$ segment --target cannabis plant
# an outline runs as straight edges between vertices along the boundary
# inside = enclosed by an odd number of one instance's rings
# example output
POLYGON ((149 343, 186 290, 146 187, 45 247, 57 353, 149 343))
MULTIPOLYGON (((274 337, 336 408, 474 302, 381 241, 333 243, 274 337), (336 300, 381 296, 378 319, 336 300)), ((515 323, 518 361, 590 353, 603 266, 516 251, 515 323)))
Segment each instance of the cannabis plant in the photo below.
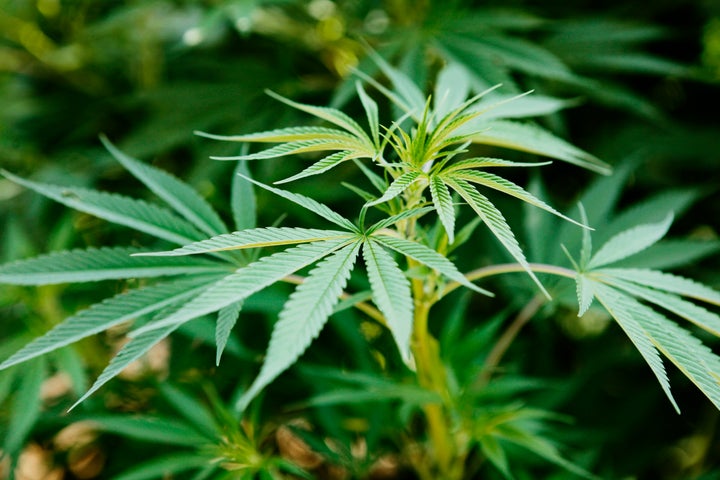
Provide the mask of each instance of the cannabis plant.
MULTIPOLYGON (((556 158, 601 173, 610 173, 606 164, 535 125, 504 119, 503 108, 514 118, 525 108, 537 112, 524 96, 498 103, 487 101, 488 90, 471 95, 471 83, 453 63, 439 73, 431 99, 405 75, 376 58, 392 88, 359 72, 360 78, 393 102, 398 117, 383 125, 379 106, 361 82, 356 83, 357 98, 366 116, 362 121, 335 109, 298 103, 269 91, 270 96, 323 122, 229 137, 200 132, 200 136, 243 144, 238 155, 214 159, 235 162, 231 205, 235 223, 233 231, 199 194, 175 177, 122 153, 105 138, 101 139, 114 158, 165 202, 166 206, 99 191, 40 183, 3 171, 6 178, 65 205, 131 228, 178 247, 168 249, 128 246, 66 251, 13 262, 0 267, 0 281, 21 286, 136 278, 139 285, 74 314, 6 359, 0 369, 8 369, 115 326, 133 322, 127 341, 89 389, 74 404, 79 405, 138 358, 181 327, 212 314, 215 318, 216 363, 228 369, 221 359, 249 298, 279 282, 296 285, 278 314, 259 373, 251 383, 242 385, 232 410, 220 420, 232 423, 249 413, 259 394, 309 350, 331 316, 352 308, 390 332, 394 347, 381 353, 413 379, 413 386, 392 384, 411 407, 407 425, 418 419, 423 426, 414 448, 400 449, 405 460, 421 478, 469 479, 486 459, 506 478, 512 478, 514 448, 525 449, 579 476, 593 477, 586 469, 568 461, 543 432, 553 413, 508 402, 497 405, 482 399, 487 381, 498 376, 492 364, 463 379, 449 362, 448 339, 436 339, 429 326, 438 302, 461 286, 493 302, 493 291, 475 283, 503 273, 524 272, 539 294, 538 302, 549 301, 552 295, 537 275, 546 274, 576 282, 578 316, 600 305, 617 321, 645 360, 675 407, 661 355, 670 360, 720 409, 720 360, 689 331, 676 324, 659 310, 675 314, 714 334, 720 335, 720 317, 687 299, 720 305, 720 294, 692 280, 655 270, 623 267, 621 262, 650 247, 667 233, 674 215, 670 212, 659 221, 631 226, 611 237, 593 254, 593 221, 589 222, 582 205, 568 217, 528 190, 493 172, 514 168, 538 168, 550 162, 522 162, 472 154, 479 145, 497 145, 556 158), (493 200, 499 192, 555 217, 581 233, 582 241, 564 247, 573 267, 529 262, 509 222, 493 200), (288 178, 272 179, 277 186, 320 175, 332 178, 333 168, 356 167, 360 173, 347 187, 360 198, 356 205, 343 205, 343 214, 316 199, 252 178, 249 163, 294 155, 313 159, 311 164, 288 178), (255 226, 255 188, 315 214, 328 226, 324 228, 296 225, 255 226), (484 228, 512 261, 463 272, 459 265, 475 265, 475 259, 453 258, 484 228), (276 144, 251 153, 247 144, 276 144)), ((207 428, 219 444, 240 443, 222 449, 220 468, 232 468, 248 478, 262 470, 269 474, 298 470, 274 460, 260 461, 250 433, 233 426, 234 436, 207 428)), ((355 386, 383 386, 357 379, 355 386)), ((562 244, 547 246, 561 252, 562 244)))

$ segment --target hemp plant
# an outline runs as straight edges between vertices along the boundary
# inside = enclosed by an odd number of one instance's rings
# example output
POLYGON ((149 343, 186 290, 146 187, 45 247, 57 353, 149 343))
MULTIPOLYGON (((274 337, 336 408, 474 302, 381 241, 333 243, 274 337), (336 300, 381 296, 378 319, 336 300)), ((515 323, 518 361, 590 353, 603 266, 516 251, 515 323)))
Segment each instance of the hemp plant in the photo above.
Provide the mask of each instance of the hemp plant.
POLYGON ((468 98, 469 83, 460 88, 450 67, 438 76, 434 98, 428 98, 401 73, 381 63, 393 86, 392 91, 371 78, 359 75, 393 102, 401 115, 387 126, 381 126, 378 104, 358 81, 356 89, 369 128, 339 110, 298 103, 271 92, 271 96, 324 122, 326 126, 298 126, 236 136, 200 135, 225 141, 278 144, 256 152, 215 159, 238 162, 233 181, 233 208, 237 230, 230 233, 223 220, 196 192, 174 177, 125 155, 103 138, 112 155, 165 202, 171 210, 138 200, 94 191, 38 183, 4 172, 5 177, 71 207, 144 232, 181 247, 165 251, 118 247, 56 253, 0 266, 1 282, 30 285, 126 278, 177 277, 118 294, 71 317, 2 362, 0 370, 19 364, 124 322, 140 319, 123 347, 76 406, 157 343, 188 322, 210 314, 216 315, 216 359, 218 364, 247 298, 280 281, 298 285, 280 310, 259 374, 234 403, 241 416, 262 390, 298 361, 335 312, 352 307, 389 330, 400 358, 420 388, 431 395, 420 402, 426 433, 423 455, 408 456, 420 478, 463 479, 473 473, 469 466, 486 459, 508 478, 513 478, 505 446, 514 443, 582 477, 593 475, 563 458, 554 444, 541 437, 535 426, 550 418, 549 412, 508 408, 489 416, 476 415, 462 400, 469 393, 456 385, 429 326, 434 306, 447 294, 460 286, 490 298, 494 293, 472 282, 505 273, 524 271, 543 296, 551 298, 536 272, 575 280, 580 316, 597 300, 617 321, 646 360, 676 408, 659 352, 676 365, 720 408, 720 359, 688 332, 646 304, 658 306, 720 335, 720 317, 680 297, 720 304, 720 294, 689 279, 650 270, 609 268, 615 263, 647 248, 667 233, 673 215, 658 223, 635 226, 610 239, 593 255, 591 251, 591 230, 580 207, 580 222, 566 216, 530 192, 492 171, 548 165, 469 155, 473 143, 489 143, 552 156, 601 173, 609 173, 607 165, 537 127, 504 121, 495 123, 487 113, 504 105, 487 101, 494 88, 468 98), (325 155, 298 173, 274 183, 283 184, 327 173, 341 164, 355 164, 376 191, 372 193, 355 184, 347 186, 362 198, 355 216, 349 218, 313 198, 261 182, 250 175, 247 162, 321 151, 325 155), (485 194, 490 191, 506 194, 570 223, 583 232, 582 248, 573 270, 550 264, 530 264, 503 213, 485 194), (242 220, 252 201, 249 186, 257 187, 320 216, 330 227, 279 226, 257 227, 242 220), (473 235, 482 224, 513 259, 513 263, 487 266, 464 274, 450 258, 473 235), (370 291, 348 292, 348 279, 355 270, 363 271, 370 291), (464 210, 474 213, 475 219, 460 225, 464 210))

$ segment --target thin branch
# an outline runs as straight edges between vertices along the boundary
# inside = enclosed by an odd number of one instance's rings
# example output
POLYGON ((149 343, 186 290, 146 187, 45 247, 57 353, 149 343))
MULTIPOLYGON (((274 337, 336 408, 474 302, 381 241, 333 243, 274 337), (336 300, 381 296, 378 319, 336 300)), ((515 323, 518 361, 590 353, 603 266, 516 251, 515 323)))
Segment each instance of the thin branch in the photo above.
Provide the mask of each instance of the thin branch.
MULTIPOLYGON (((520 264, 514 263, 501 264, 484 267, 468 272, 465 276, 469 281, 473 281, 492 276, 507 273, 517 273, 526 271, 520 264)), ((546 273, 573 279, 577 276, 575 271, 570 269, 553 265, 536 263, 530 263, 529 266, 532 271, 536 273, 546 273)), ((457 282, 449 282, 442 294, 444 296, 462 285, 457 282)))

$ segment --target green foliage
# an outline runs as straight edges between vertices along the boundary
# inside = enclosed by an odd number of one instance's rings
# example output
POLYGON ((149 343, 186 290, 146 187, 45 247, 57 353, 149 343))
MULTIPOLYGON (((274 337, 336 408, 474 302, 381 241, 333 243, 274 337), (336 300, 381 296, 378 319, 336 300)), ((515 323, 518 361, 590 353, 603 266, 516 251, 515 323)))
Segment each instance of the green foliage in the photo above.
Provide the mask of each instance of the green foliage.
MULTIPOLYGON (((694 81, 711 79, 691 62, 695 43, 660 25, 685 9, 609 4, 602 16, 575 5, 478 7, 465 2, 124 2, 83 2, 15 2, 0 8, 0 125, 2 262, 0 375, 0 478, 18 476, 31 456, 49 469, 40 475, 122 479, 185 478, 368 478, 656 478, 703 478, 716 474, 711 457, 715 415, 720 406, 720 361, 713 351, 720 328, 713 253, 718 252, 714 206, 715 120, 699 116, 716 92, 694 81), (657 458, 680 448, 689 452, 685 463, 657 458), (144 198, 140 184, 156 198, 144 198)), ((707 24, 703 60, 711 66, 713 29, 707 24)), ((690 2, 696 20, 720 14, 690 2)))

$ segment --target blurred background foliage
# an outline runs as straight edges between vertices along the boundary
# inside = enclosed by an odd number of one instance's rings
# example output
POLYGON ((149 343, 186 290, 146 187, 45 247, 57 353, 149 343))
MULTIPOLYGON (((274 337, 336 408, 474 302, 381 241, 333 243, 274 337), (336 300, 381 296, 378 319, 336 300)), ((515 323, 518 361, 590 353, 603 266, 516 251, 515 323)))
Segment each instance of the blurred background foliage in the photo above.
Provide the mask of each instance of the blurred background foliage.
MULTIPOLYGON (((680 258, 672 267, 718 288, 719 197, 720 3, 716 1, 592 2, 465 1, 197 0, 0 0, 0 166, 16 173, 49 182, 91 186, 136 196, 146 194, 101 148, 98 136, 105 132, 123 151, 167 170, 195 186, 227 218, 231 164, 207 160, 209 155, 235 154, 234 147, 196 138, 193 130, 232 135, 300 123, 299 114, 266 96, 265 88, 308 103, 341 105, 348 112, 360 111, 352 93, 355 68, 374 76, 378 66, 367 57, 371 48, 429 91, 439 67, 452 62, 469 73, 476 89, 501 83, 500 96, 535 89, 539 124, 618 168, 616 184, 596 184, 594 204, 611 221, 627 208, 669 191, 682 214, 672 234, 702 244, 702 254, 680 258)), ((270 388, 250 420, 223 431, 235 391, 255 370, 284 292, 279 285, 254 298, 220 369, 212 368, 212 321, 195 321, 141 364, 67 416, 64 412, 122 343, 123 330, 81 342, 33 364, 0 374, 0 448, 12 454, 17 478, 170 478, 216 478, 229 464, 229 478, 272 478, 281 471, 324 478, 413 478, 400 461, 415 442, 411 419, 418 406, 392 359, 383 356, 390 339, 352 312, 339 313, 303 362, 270 388), (358 390, 372 392, 377 401, 351 402, 358 390), (370 342, 369 350, 356 335, 358 325, 370 342)), ((601 316, 580 319, 559 299, 537 309, 502 361, 509 377, 481 393, 469 393, 468 404, 508 410, 521 395, 523 404, 568 415, 573 424, 553 423, 552 439, 572 448, 568 458, 605 478, 708 479, 720 476, 718 412, 678 374, 672 380, 685 414, 678 418, 624 337, 601 316)), ((86 215, 70 212, 0 179, 0 259, 6 261, 44 252, 90 245, 141 243, 143 239, 86 215)), ((437 336, 449 347, 450 362, 461 385, 481 368, 503 329, 535 293, 530 287, 520 296, 517 281, 508 280, 500 302, 466 298, 455 292, 438 310, 437 336)), ((72 313, 124 287, 106 283, 29 289, 8 286, 0 290, 1 358, 72 313)), ((597 177, 576 167, 556 164, 541 174, 512 180, 531 184, 560 206, 569 207, 597 177)), ((530 225, 525 245, 532 260, 544 260, 546 238, 538 238, 529 214, 510 201, 503 210, 515 225, 530 225)), ((306 226, 309 220, 258 192, 258 223, 292 222, 306 226)), ((516 478, 576 478, 515 451, 516 478)), ((335 184, 305 181, 297 186, 338 204, 355 197, 340 184, 350 173, 340 168, 335 184)), ((490 241, 456 253, 462 270, 504 259, 490 241)), ((252 164, 253 174, 262 179, 284 177, 298 170, 293 159, 252 164)), ((486 465, 477 465, 484 478, 502 478, 486 465)), ((479 154, 509 156, 498 148, 484 147, 479 154)), ((0 478, 9 476, 10 460, 5 456, 0 478)), ((656 257, 679 251, 671 245, 656 257)))

